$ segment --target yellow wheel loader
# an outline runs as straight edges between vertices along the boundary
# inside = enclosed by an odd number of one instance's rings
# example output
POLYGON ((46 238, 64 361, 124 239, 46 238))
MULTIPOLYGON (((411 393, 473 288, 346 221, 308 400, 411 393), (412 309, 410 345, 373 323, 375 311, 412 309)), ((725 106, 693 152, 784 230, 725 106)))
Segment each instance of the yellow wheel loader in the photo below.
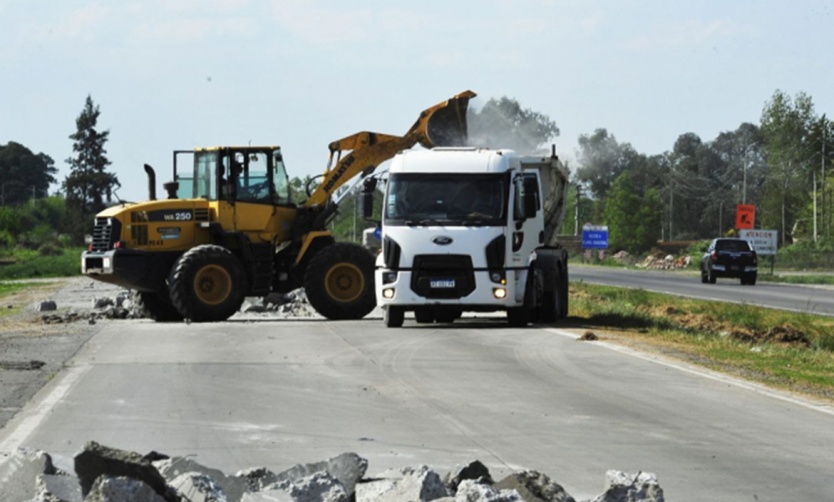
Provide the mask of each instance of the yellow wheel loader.
POLYGON ((338 208, 332 197, 337 189, 356 176, 369 176, 380 163, 419 143, 425 147, 463 145, 466 137, 466 114, 468 102, 476 94, 468 90, 423 111, 404 137, 363 131, 330 143, 330 160, 317 188, 302 202, 293 201, 280 147, 220 147, 173 151, 173 181, 163 184, 168 198, 157 201, 155 173, 151 166, 145 165, 149 181, 149 201, 112 206, 96 215, 91 246, 82 255, 82 272, 97 280, 117 284, 134 291, 134 300, 150 317, 158 321, 190 320, 196 322, 224 321, 238 311, 245 297, 287 292, 303 286, 312 306, 328 319, 360 319, 375 307, 374 278, 374 255, 355 243, 337 243, 326 227, 338 208))

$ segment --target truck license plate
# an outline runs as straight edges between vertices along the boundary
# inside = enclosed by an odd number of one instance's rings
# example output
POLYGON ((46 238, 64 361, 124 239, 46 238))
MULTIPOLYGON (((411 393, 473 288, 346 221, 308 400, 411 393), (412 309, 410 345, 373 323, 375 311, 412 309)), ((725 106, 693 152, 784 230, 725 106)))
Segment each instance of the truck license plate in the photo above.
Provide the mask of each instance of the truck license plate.
POLYGON ((455 279, 432 279, 430 282, 430 287, 434 289, 446 289, 455 287, 455 279))

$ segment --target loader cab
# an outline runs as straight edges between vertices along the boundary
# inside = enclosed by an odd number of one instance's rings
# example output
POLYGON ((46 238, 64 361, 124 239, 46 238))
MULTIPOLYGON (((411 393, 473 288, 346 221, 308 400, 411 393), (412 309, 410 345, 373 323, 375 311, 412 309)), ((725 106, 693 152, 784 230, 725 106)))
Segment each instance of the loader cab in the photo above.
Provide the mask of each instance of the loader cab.
POLYGON ((179 150, 174 152, 174 185, 177 198, 186 199, 202 198, 211 201, 225 201, 233 204, 237 202, 277 205, 291 205, 289 183, 280 147, 220 147, 190 150, 179 150), (186 166, 189 155, 193 157, 193 161, 187 170, 186 166))

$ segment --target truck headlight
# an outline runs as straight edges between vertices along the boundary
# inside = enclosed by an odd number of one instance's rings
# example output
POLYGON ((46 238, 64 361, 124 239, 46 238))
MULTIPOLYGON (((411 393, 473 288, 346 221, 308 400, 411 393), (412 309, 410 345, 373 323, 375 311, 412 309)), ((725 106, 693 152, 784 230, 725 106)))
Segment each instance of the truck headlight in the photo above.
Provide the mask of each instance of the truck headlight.
POLYGON ((103 267, 106 271, 107 270, 111 268, 111 258, 109 257, 104 257, 103 260, 103 267))
POLYGON ((493 294, 496 299, 502 299, 506 298, 507 294, 507 292, 505 288, 494 288, 493 290, 493 294))
POLYGON ((383 289, 382 294, 383 298, 387 299, 391 299, 394 297, 395 293, 395 289, 393 288, 385 288, 387 289, 383 289))

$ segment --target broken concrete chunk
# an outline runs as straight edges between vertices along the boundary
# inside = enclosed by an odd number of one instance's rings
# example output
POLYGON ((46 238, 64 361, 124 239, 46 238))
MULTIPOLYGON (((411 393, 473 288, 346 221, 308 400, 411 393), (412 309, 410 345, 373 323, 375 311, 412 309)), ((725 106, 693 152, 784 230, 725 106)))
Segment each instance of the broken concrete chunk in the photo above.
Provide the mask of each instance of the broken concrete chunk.
POLYGON ((383 473, 369 482, 360 483, 356 488, 356 501, 396 502, 409 501, 420 501, 425 502, 449 496, 449 493, 438 474, 427 466, 423 465, 416 468, 408 467, 397 470, 390 470, 383 473))
POLYGON ((295 502, 291 495, 285 491, 280 489, 275 489, 273 490, 269 490, 258 492, 253 492, 244 494, 240 502, 295 502))
POLYGON ((115 303, 113 299, 109 297, 102 297, 98 298, 93 298, 92 303, 92 309, 103 309, 110 306, 113 306, 115 303))
POLYGON ((488 484, 484 484, 480 483, 475 480, 468 479, 463 481, 459 484, 457 492, 454 498, 455 502, 525 502, 525 500, 515 489, 499 489, 488 484))
POLYGON ((90 491, 83 500, 87 502, 166 502, 166 499, 159 495, 155 490, 145 483, 139 480, 122 476, 112 477, 104 475, 96 479, 90 491))
POLYGON ((83 495, 87 496, 99 476, 126 477, 143 482, 156 492, 164 500, 171 502, 178 502, 179 498, 174 491, 168 487, 165 480, 149 460, 137 453, 103 446, 91 441, 86 444, 83 451, 74 457, 75 471, 80 483, 83 495))
POLYGON ((169 485, 175 489, 190 502, 230 502, 223 490, 213 479, 206 475, 198 472, 187 472, 176 477, 169 485))
POLYGON ((651 473, 638 472, 636 475, 610 469, 606 474, 606 491, 595 498, 590 502, 664 502, 663 490, 658 484, 656 476, 651 473))
POLYGON ((454 495, 460 482, 464 480, 477 480, 482 479, 482 484, 492 484, 493 480, 487 467, 481 461, 476 460, 464 466, 457 466, 445 476, 444 482, 450 493, 454 495))
POLYGON ((199 473, 205 475, 217 484, 223 491, 226 497, 229 502, 239 502, 245 492, 250 490, 248 481, 245 477, 233 476, 229 476, 217 469, 206 467, 191 459, 186 457, 176 457, 157 460, 153 464, 167 481, 177 488, 173 481, 179 476, 186 473, 199 473))
POLYGON ((242 480, 246 483, 248 491, 255 492, 259 491, 270 485, 280 481, 275 473, 264 467, 257 468, 252 468, 240 471, 235 474, 236 477, 242 480))
POLYGON ((292 498, 295 502, 348 502, 350 499, 343 485, 334 477, 325 471, 319 471, 312 475, 301 479, 290 481, 291 480, 284 481, 268 489, 281 489, 289 493, 292 498))
POLYGON ((283 481, 296 481, 310 476, 318 472, 326 472, 339 481, 349 496, 353 494, 357 483, 364 475, 368 466, 368 461, 355 453, 344 453, 325 461, 307 464, 298 464, 276 475, 275 479, 270 484, 279 483, 283 481))
POLYGON ((57 306, 56 302, 51 300, 42 301, 36 305, 36 311, 40 312, 53 311, 57 310, 57 306))
POLYGON ((56 475, 44 474, 37 477, 36 486, 37 494, 35 500, 41 501, 58 502, 82 502, 83 498, 77 477, 65 475, 56 475))
POLYGON ((36 494, 36 482, 39 475, 50 474, 57 474, 49 454, 39 450, 33 450, 25 448, 19 448, 3 461, 0 461, 0 486, 2 490, 3 500, 20 501, 32 499, 36 494))
POLYGON ((495 484, 495 488, 500 489, 510 489, 515 490, 520 494, 522 498, 528 502, 575 502, 575 499, 566 492, 563 487, 544 474, 531 470, 527 470, 511 474, 495 484))

